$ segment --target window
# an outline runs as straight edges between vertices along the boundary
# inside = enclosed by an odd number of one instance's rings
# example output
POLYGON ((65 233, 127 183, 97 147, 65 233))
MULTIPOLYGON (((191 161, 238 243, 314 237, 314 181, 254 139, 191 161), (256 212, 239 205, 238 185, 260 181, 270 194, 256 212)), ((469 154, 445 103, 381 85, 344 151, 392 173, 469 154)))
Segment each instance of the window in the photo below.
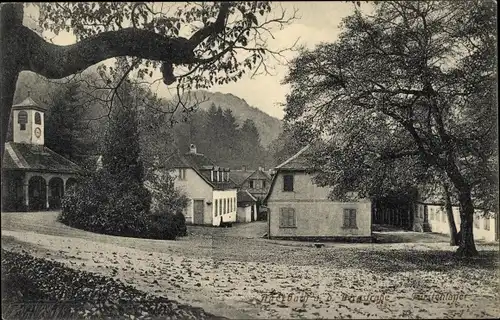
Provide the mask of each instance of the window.
POLYGON ((250 188, 254 188, 254 181, 252 180, 249 181, 249 186, 250 188))
POLYGON ((28 115, 26 111, 20 111, 18 114, 18 122, 20 125, 20 130, 24 131, 25 129, 26 131, 26 124, 28 121, 28 115))
POLYGON ((214 206, 215 216, 218 216, 218 202, 217 198, 214 202, 215 208, 214 206))
POLYGON ((490 229, 490 218, 488 217, 484 217, 484 230, 485 230, 489 231, 490 229))
POLYGON ((180 168, 179 170, 179 174, 178 176, 179 180, 186 180, 186 169, 180 168))
POLYGON ((262 185, 262 188, 266 188, 266 182, 265 179, 262 183, 263 187, 262 185))
POLYGON ((356 209, 344 209, 344 221, 343 228, 349 228, 353 229, 357 228, 356 221, 356 209))
POLYGON ((296 228, 296 221, 295 212, 294 208, 280 208, 280 228, 296 228))
POLYGON ((227 199, 221 199, 222 201, 222 214, 226 214, 226 202, 225 200, 227 199))
POLYGON ((283 191, 287 192, 291 192, 294 191, 294 179, 293 175, 284 175, 283 178, 283 191))
POLYGON ((478 229, 480 228, 479 217, 475 216, 474 217, 474 228, 478 229))
POLYGON ((37 113, 36 111, 34 119, 35 124, 41 125, 41 115, 38 111, 37 113))
POLYGON ((435 212, 434 213, 434 208, 430 208, 430 220, 434 220, 435 212))

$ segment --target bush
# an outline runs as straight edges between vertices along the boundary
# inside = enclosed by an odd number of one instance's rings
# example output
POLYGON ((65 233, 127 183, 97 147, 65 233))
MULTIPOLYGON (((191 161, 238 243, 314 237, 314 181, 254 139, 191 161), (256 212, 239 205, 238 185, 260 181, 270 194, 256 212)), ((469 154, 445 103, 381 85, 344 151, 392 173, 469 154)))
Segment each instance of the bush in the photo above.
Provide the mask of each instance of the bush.
POLYGON ((98 233, 122 236, 169 240, 173 240, 178 236, 183 236, 187 235, 186 221, 182 211, 188 200, 176 190, 165 189, 171 185, 162 185, 161 192, 156 193, 159 200, 154 208, 150 211, 151 197, 150 191, 132 180, 124 179, 118 181, 104 170, 100 170, 88 176, 68 192, 63 199, 61 213, 59 217, 59 221, 72 227, 98 233))
POLYGON ((174 219, 175 225, 177 229, 177 236, 187 236, 187 232, 186 221, 184 214, 181 212, 179 211, 174 215, 174 219))
POLYGON ((119 181, 104 170, 100 170, 85 179, 66 194, 63 200, 61 213, 59 217, 59 221, 73 227, 93 232, 115 235, 134 237, 148 237, 148 220, 150 201, 150 195, 148 190, 134 181, 125 178, 119 181))
POLYGON ((149 216, 148 231, 148 236, 153 239, 172 240, 176 239, 177 235, 177 228, 176 223, 172 215, 166 214, 152 214, 149 216))

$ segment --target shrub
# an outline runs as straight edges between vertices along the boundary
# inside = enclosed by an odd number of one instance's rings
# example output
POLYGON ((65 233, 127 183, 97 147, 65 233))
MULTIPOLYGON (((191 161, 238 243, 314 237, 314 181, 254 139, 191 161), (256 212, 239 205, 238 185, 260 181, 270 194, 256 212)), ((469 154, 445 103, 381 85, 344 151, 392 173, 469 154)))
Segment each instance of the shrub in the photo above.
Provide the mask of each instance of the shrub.
POLYGON ((172 240, 176 239, 177 235, 177 227, 172 215, 166 214, 150 214, 148 221, 148 233, 149 237, 155 239, 168 240, 172 240))
POLYGON ((178 211, 174 216, 174 222, 177 229, 177 236, 187 236, 187 232, 186 221, 184 214, 180 211, 178 211))
POLYGON ((83 180, 74 188, 67 193, 63 200, 61 213, 59 217, 60 221, 70 226, 94 232, 115 235, 135 237, 148 237, 148 219, 150 200, 150 195, 148 190, 134 181, 124 178, 119 181, 104 170, 100 170, 83 180))
POLYGON ((183 211, 186 207, 189 199, 179 190, 174 187, 173 177, 168 174, 168 172, 150 171, 147 176, 148 178, 147 186, 151 193, 152 197, 152 207, 151 205, 153 219, 155 226, 155 230, 162 230, 168 234, 173 231, 178 236, 187 236, 186 220, 183 211))

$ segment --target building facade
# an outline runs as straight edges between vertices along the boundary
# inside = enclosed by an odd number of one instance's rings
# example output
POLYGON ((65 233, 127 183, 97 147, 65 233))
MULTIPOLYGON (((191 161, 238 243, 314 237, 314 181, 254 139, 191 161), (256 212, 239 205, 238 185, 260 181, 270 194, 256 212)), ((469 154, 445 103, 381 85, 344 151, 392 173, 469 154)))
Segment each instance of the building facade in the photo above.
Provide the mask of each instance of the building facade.
POLYGON ((44 113, 45 109, 38 105, 29 97, 22 102, 12 107, 12 133, 13 141, 6 142, 4 156, 2 164, 3 171, 2 188, 2 210, 9 211, 37 211, 60 208, 62 198, 66 190, 77 183, 77 174, 80 169, 78 165, 44 146, 44 128, 45 124, 44 113))
POLYGON ((371 224, 371 201, 367 199, 361 199, 350 202, 333 201, 329 199, 330 188, 317 186, 313 180, 314 172, 310 172, 306 157, 309 146, 302 149, 295 155, 277 167, 275 171, 269 192, 265 200, 268 210, 268 238, 287 239, 359 241, 372 241, 371 224))
POLYGON ((237 222, 249 222, 257 220, 257 199, 247 190, 239 190, 237 194, 237 222))
MULTIPOLYGON (((443 205, 435 203, 417 203, 417 211, 422 221, 425 221, 428 231, 438 233, 449 235, 450 233, 450 228, 447 214, 443 205)), ((486 242, 493 242, 498 241, 499 225, 497 215, 493 213, 486 213, 482 210, 475 210, 475 214, 473 220, 473 231, 474 239, 486 242)), ((452 208, 454 220, 457 230, 460 231, 460 224, 461 220, 458 206, 453 206, 452 208)))
POLYGON ((270 175, 261 167, 256 170, 247 170, 245 167, 241 170, 232 170, 231 172, 233 181, 235 182, 239 190, 246 190, 254 197, 259 200, 263 200, 266 196, 269 190, 272 179, 270 175))
POLYGON ((203 154, 197 153, 196 146, 191 145, 189 153, 181 154, 177 153, 170 158, 167 167, 175 177, 174 185, 184 193, 189 199, 188 205, 184 212, 186 219, 186 223, 197 225, 206 225, 219 226, 236 222, 237 216, 237 191, 236 186, 230 178, 230 169, 219 167, 203 154))

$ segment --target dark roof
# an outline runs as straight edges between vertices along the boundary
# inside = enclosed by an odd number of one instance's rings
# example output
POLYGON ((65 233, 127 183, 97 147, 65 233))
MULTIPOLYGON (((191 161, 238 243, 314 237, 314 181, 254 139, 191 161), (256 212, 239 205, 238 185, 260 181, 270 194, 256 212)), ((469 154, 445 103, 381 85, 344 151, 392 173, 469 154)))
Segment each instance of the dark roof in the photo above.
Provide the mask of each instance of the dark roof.
POLYGON ((241 190, 237 192, 237 202, 238 204, 249 203, 256 203, 257 201, 257 199, 250 194, 247 190, 241 190))
POLYGON ((231 170, 230 175, 231 179, 239 186, 243 184, 254 172, 255 171, 239 170, 231 170))
POLYGON ((12 109, 34 109, 42 111, 45 111, 46 109, 47 108, 38 105, 30 98, 32 97, 27 97, 26 99, 19 103, 12 106, 12 109))
MULTIPOLYGON (((215 169, 219 169, 219 167, 210 159, 203 154, 197 153, 193 153, 189 152, 182 155, 178 152, 176 152, 169 158, 165 164, 165 167, 172 168, 191 168, 197 172, 207 183, 216 189, 220 190, 229 189, 236 189, 236 184, 231 178, 231 173, 229 181, 225 181, 219 182, 215 181, 211 181, 211 170, 215 169)), ((220 168, 220 169, 225 171, 229 171, 229 168, 220 168)))
POLYGON ((282 170, 287 170, 291 171, 300 170, 306 170, 311 167, 308 163, 307 156, 307 151, 309 150, 310 146, 311 145, 307 145, 307 146, 303 148, 293 156, 275 168, 277 171, 282 170))
POLYGON ((6 142, 3 161, 3 168, 13 170, 36 171, 64 173, 77 173, 81 168, 73 162, 42 145, 6 142))
POLYGON ((251 177, 258 179, 260 179, 264 178, 271 182, 272 178, 268 173, 263 170, 259 169, 255 170, 231 170, 230 176, 237 185, 240 186, 248 179, 251 177))

